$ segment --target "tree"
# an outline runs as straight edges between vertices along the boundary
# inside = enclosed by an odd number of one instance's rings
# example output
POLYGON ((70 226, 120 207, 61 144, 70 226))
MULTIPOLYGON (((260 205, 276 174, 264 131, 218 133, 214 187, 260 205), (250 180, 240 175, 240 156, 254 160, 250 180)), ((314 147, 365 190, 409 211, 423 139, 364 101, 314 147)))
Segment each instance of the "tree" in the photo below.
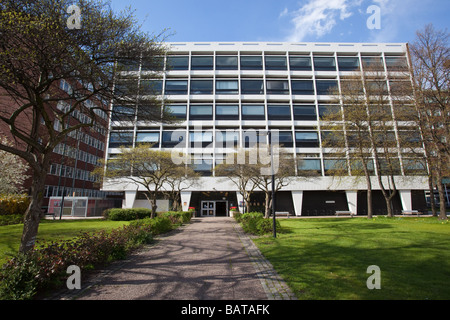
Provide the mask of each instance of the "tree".
MULTIPOLYGON (((143 144, 133 148, 120 147, 120 154, 118 154, 107 162, 105 167, 100 168, 97 173, 104 169, 103 174, 103 182, 115 183, 119 180, 132 182, 138 186, 142 186, 146 190, 145 195, 150 203, 152 211, 151 218, 155 217, 157 206, 156 200, 159 194, 164 191, 167 184, 173 186, 176 180, 179 189, 182 189, 183 175, 180 170, 180 166, 173 161, 171 152, 151 149, 151 145, 143 144)), ((186 173, 189 171, 182 171, 186 173)))
POLYGON ((183 165, 176 167, 172 174, 167 177, 166 182, 166 187, 163 192, 167 194, 172 201, 172 210, 180 211, 182 207, 181 200, 181 193, 182 191, 190 188, 196 184, 200 176, 200 173, 194 171, 190 166, 185 166, 183 165))
POLYGON ((419 114, 420 128, 427 153, 427 163, 433 180, 437 187, 439 192, 440 208, 439 219, 447 219, 446 213, 443 180, 444 176, 450 174, 448 165, 450 158, 449 144, 450 140, 450 99, 449 95, 450 89, 450 79, 449 75, 450 65, 450 51, 448 43, 450 35, 446 30, 435 30, 433 26, 429 24, 422 30, 417 32, 415 42, 409 46, 411 57, 415 99, 415 105, 419 114))
MULTIPOLYGON (((17 156, 13 154, 0 150, 0 194, 8 194, 19 193, 23 191, 21 186, 25 180, 29 177, 26 173, 29 167, 17 156)), ((1 144, 7 145, 11 145, 6 138, 1 138, 1 144)))
MULTIPOLYGON (((99 126, 109 113, 110 105, 153 106, 160 110, 163 102, 150 93, 144 97, 140 92, 138 72, 128 71, 142 64, 153 70, 162 70, 159 58, 165 54, 166 50, 160 41, 161 35, 151 35, 141 32, 131 10, 127 10, 118 14, 114 13, 108 4, 101 1, 80 0, 75 3, 81 11, 81 27, 74 29, 68 29, 69 14, 65 11, 74 3, 70 0, 3 0, 0 4, 0 85, 0 123, 7 127, 15 142, 14 146, 0 144, 0 150, 15 154, 27 162, 32 172, 31 203, 25 215, 20 251, 26 252, 33 248, 38 230, 45 178, 49 168, 51 151, 69 134, 81 128, 99 126), (74 113, 85 114, 85 121, 76 121, 74 113), (60 124, 61 130, 55 130, 55 122, 60 124), (66 102, 68 107, 61 108, 60 102, 66 102)), ((140 108, 141 118, 147 116, 148 121, 160 121, 166 118, 163 113, 154 112, 154 108, 140 108), (149 113, 145 109, 153 109, 149 113)), ((158 78, 160 73, 152 72, 147 78, 158 78)))

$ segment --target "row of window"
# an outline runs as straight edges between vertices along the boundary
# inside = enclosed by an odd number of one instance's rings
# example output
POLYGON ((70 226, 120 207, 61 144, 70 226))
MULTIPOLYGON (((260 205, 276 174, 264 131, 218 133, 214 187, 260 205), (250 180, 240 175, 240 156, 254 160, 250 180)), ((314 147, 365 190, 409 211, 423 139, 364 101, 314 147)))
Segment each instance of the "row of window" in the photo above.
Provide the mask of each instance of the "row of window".
POLYGON ((95 198, 105 198, 109 194, 116 194, 112 192, 107 192, 98 190, 81 188, 75 188, 59 186, 54 186, 46 185, 44 192, 44 198, 57 197, 61 197, 64 192, 64 196, 90 197, 95 198))
POLYGON ((97 181, 97 178, 93 175, 92 175, 90 171, 80 169, 71 167, 69 166, 57 164, 53 164, 50 166, 49 173, 50 175, 54 175, 68 178, 93 182, 97 181))
POLYGON ((60 143, 54 148, 53 152, 57 154, 66 156, 66 157, 74 159, 95 165, 99 165, 100 163, 100 157, 90 153, 68 145, 66 144, 60 143))
MULTIPOLYGON (((202 55, 198 56, 168 56, 166 63, 166 70, 268 70, 289 70, 312 71, 314 67, 314 71, 351 71, 360 70, 360 63, 364 68, 368 67, 380 70, 384 70, 383 57, 361 57, 361 63, 359 57, 353 56, 347 56, 337 57, 337 64, 334 56, 316 56, 312 58, 309 56, 291 56, 287 57, 283 55, 278 56, 274 55, 243 55, 239 57, 232 55, 215 56, 207 55, 202 55)), ((384 58, 387 70, 392 71, 403 70, 407 68, 407 62, 405 57, 401 56, 388 56, 384 58)), ((139 66, 124 66, 126 71, 137 71, 139 66)), ((162 70, 164 67, 164 62, 162 58, 159 63, 162 70)), ((142 70, 146 71, 146 64, 142 63, 142 70)), ((147 64, 153 68, 155 64, 147 64)))

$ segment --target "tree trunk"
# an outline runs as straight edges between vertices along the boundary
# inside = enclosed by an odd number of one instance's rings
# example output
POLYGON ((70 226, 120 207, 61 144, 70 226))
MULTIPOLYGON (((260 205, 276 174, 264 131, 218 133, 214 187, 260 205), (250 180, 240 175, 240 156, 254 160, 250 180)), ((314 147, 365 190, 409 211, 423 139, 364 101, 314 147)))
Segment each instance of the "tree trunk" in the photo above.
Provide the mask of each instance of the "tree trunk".
POLYGON ((433 217, 437 217, 437 212, 435 204, 434 190, 433 185, 433 176, 431 175, 429 175, 428 179, 428 183, 430 195, 430 207, 431 205, 432 215, 433 217))
POLYGON ((271 198, 270 193, 266 192, 265 195, 265 218, 269 218, 270 217, 271 205, 271 198))
POLYGON ((440 210, 439 217, 440 220, 446 220, 447 218, 446 212, 445 197, 443 185, 442 180, 442 176, 438 169, 437 177, 437 181, 438 181, 437 185, 439 194, 440 210))

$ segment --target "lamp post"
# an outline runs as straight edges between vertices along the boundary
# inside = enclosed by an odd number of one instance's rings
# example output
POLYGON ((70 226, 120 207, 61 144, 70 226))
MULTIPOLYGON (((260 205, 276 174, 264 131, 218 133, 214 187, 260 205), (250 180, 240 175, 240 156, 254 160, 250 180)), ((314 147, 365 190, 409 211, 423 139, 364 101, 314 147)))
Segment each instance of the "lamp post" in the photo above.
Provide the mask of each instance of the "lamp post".
POLYGON ((271 164, 271 176, 272 196, 272 207, 273 227, 273 237, 276 238, 276 222, 275 203, 275 179, 273 159, 273 148, 271 132, 272 131, 268 130, 268 138, 270 144, 271 164))

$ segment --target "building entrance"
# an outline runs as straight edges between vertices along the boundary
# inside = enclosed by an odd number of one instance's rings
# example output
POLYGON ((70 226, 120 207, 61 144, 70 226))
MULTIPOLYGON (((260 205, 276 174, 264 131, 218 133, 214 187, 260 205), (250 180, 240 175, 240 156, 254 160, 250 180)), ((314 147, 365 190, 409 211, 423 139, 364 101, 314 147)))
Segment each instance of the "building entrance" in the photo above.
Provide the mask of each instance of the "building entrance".
POLYGON ((228 211, 227 209, 228 205, 228 201, 224 200, 221 201, 201 201, 201 216, 204 217, 225 216, 223 217, 228 216, 228 211))

